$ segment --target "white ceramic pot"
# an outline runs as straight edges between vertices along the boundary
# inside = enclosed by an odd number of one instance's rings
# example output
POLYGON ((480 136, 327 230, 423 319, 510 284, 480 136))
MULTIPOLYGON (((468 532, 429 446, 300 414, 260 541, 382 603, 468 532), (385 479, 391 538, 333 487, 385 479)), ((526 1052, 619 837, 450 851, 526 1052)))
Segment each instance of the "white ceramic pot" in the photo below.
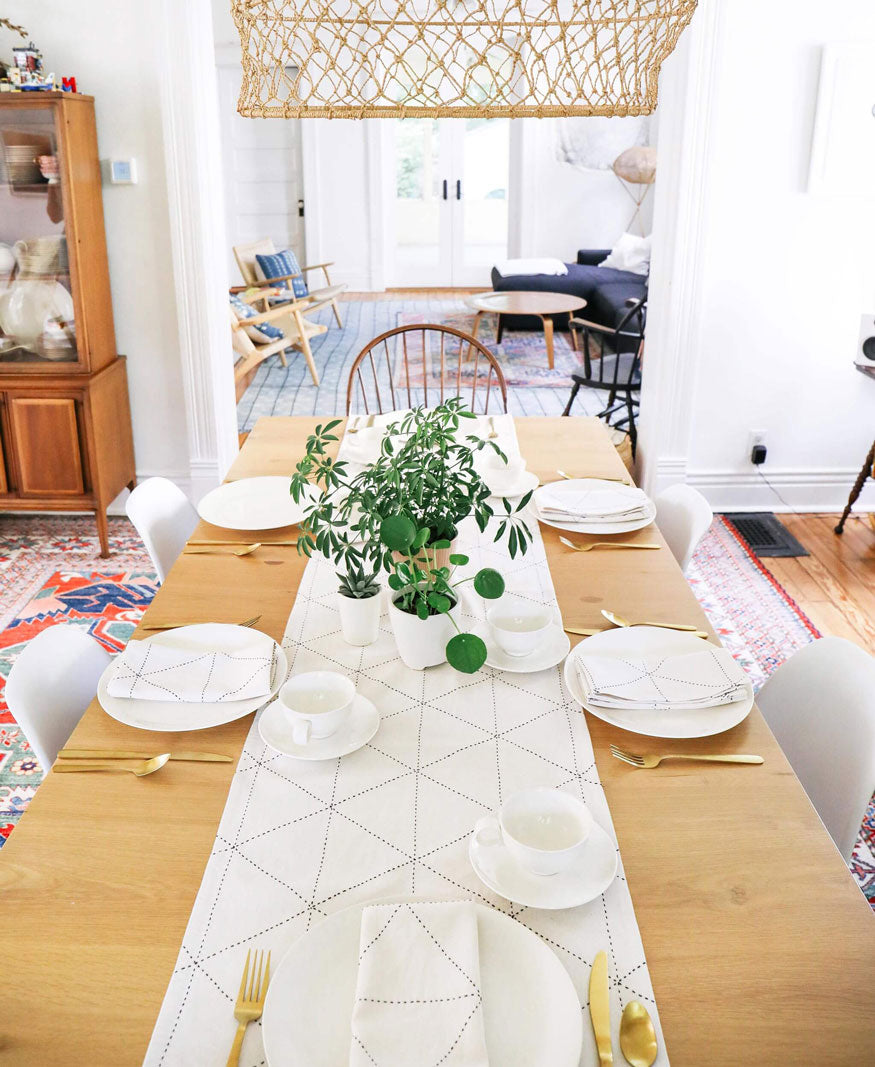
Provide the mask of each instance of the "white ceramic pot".
POLYGON ((446 662, 446 645, 457 632, 449 616, 456 617, 459 610, 458 602, 450 613, 431 616, 422 621, 416 614, 405 613, 390 599, 389 606, 389 616, 399 654, 405 665, 412 669, 419 670, 446 662))
POLYGON ((338 606, 340 615, 342 632, 344 640, 351 645, 363 646, 376 642, 379 632, 382 598, 380 592, 368 598, 354 598, 338 593, 338 606))

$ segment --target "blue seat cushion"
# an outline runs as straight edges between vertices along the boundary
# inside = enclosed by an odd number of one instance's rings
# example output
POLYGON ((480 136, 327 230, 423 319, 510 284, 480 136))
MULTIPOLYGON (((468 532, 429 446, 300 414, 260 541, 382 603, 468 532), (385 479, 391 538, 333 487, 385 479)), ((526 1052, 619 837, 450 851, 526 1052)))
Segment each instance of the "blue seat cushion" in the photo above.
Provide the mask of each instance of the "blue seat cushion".
POLYGON ((230 294, 230 304, 238 320, 243 323, 245 331, 251 339, 262 343, 277 340, 285 336, 284 332, 279 328, 268 322, 264 322, 253 325, 246 325, 246 320, 256 317, 259 313, 250 305, 235 294, 230 294))
POLYGON ((294 274, 299 276, 291 279, 291 287, 287 281, 282 281, 275 283, 277 288, 291 289, 296 298, 306 297, 309 293, 308 286, 301 273, 300 266, 294 253, 287 249, 276 253, 270 254, 257 253, 255 257, 258 272, 262 280, 294 274))

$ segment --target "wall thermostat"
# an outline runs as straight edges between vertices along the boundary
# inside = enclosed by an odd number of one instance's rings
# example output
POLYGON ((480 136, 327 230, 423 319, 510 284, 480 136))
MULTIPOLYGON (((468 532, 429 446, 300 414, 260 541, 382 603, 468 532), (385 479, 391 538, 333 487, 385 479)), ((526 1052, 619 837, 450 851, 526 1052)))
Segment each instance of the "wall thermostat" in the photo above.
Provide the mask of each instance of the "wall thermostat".
POLYGON ((137 176, 136 163, 135 159, 112 159, 108 161, 108 175, 110 184, 136 184, 137 180, 137 176))

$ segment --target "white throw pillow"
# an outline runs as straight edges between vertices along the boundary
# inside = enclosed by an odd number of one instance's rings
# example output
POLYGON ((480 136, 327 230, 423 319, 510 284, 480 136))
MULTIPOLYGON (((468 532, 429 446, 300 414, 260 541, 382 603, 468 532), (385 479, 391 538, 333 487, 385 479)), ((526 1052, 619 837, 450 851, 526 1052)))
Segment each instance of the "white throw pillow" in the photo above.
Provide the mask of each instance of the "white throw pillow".
POLYGON ((605 260, 601 262, 598 266, 626 271, 641 275, 648 275, 650 267, 651 245, 651 236, 642 237, 627 232, 622 234, 605 260))

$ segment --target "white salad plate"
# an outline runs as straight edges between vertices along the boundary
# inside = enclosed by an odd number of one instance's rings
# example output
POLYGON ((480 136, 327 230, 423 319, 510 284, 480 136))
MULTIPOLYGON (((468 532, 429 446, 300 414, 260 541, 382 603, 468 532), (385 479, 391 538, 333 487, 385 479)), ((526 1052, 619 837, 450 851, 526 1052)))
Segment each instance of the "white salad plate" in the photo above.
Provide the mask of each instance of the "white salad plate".
MULTIPOLYGON (((288 662, 282 647, 274 642, 276 654, 269 695, 245 700, 211 703, 160 701, 113 697, 108 693, 108 684, 118 667, 119 657, 111 662, 99 680, 97 694, 100 705, 110 716, 125 724, 139 729, 164 732, 198 730, 220 725, 240 718, 256 710, 274 697, 285 680, 288 672, 288 662)), ((252 629, 230 624, 211 623, 187 626, 165 631, 143 640, 159 645, 197 652, 220 651, 231 653, 250 644, 252 639, 252 629)))
POLYGON ((535 492, 529 505, 536 518, 546 525, 569 532, 609 535, 634 531, 646 527, 654 521, 656 514, 655 504, 649 498, 646 503, 646 515, 632 520, 611 522, 561 521, 553 517, 544 517, 539 506, 539 500, 545 489, 556 489, 557 487, 607 489, 622 493, 627 492, 637 497, 637 491, 632 487, 597 479, 571 479, 558 483, 551 483, 535 492))
POLYGON ((489 489, 493 498, 514 500, 537 488, 539 484, 539 479, 533 472, 526 470, 521 472, 515 483, 510 486, 494 490, 489 471, 480 474, 480 476, 489 489))
POLYGON ((745 696, 734 702, 710 707, 683 710, 665 709, 622 710, 603 708, 587 703, 575 666, 576 660, 584 655, 614 656, 618 658, 683 654, 702 651, 703 641, 692 634, 660 627, 632 626, 606 630, 581 641, 565 660, 564 679, 569 692, 590 713, 608 723, 625 730, 646 736, 662 738, 694 738, 712 736, 730 729, 745 719, 753 706, 754 697, 752 684, 748 681, 745 696))
POLYGON ((524 656, 511 656, 504 652, 495 641, 487 623, 476 627, 474 632, 484 640, 487 648, 486 665, 499 670, 515 673, 534 673, 552 668, 560 664, 569 653, 571 646, 570 639, 559 624, 553 623, 547 631, 543 644, 533 652, 524 656))
POLYGON ((198 504, 198 513, 201 519, 213 525, 228 529, 243 531, 267 530, 283 528, 299 523, 305 516, 304 506, 295 502, 290 493, 290 479, 286 476, 262 476, 242 479, 222 484, 205 495, 198 504))
POLYGON ((356 694, 348 720, 329 737, 318 739, 313 738, 305 744, 295 743, 292 725, 280 700, 274 700, 263 712, 258 722, 259 734, 266 745, 279 753, 298 759, 315 761, 332 759, 350 754, 367 744, 379 730, 380 716, 375 704, 360 694, 356 694))
MULTIPOLYGON (((559 959, 542 940, 513 919, 496 910, 476 904, 485 1035, 489 1061, 497 1067, 579 1067, 582 1043, 582 1010, 574 984, 559 959)), ((357 980, 362 908, 375 901, 357 904, 332 915, 292 944, 271 979, 262 1019, 264 1050, 269 1067, 335 1067, 349 1062, 351 1023, 357 980)), ((422 1067, 411 1049, 410 1066, 422 1067)))
MULTIPOLYGON (((593 823, 590 835, 580 856, 567 870, 549 876, 535 875, 519 864, 500 840, 487 844, 478 841, 476 830, 469 843, 469 858, 476 874, 489 889, 505 899, 524 906, 547 910, 559 910, 581 906, 600 896, 614 880, 618 867, 618 849, 608 834, 598 823, 593 823)), ((499 821, 493 816, 496 827, 499 821)))

